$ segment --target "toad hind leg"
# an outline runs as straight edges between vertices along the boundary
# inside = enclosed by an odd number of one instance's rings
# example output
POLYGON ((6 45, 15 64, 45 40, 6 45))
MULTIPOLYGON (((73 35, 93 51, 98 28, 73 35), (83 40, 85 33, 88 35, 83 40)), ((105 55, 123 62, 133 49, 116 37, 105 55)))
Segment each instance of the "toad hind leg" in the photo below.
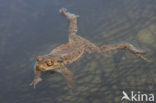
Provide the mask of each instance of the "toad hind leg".
POLYGON ((75 34, 76 36, 77 30, 77 19, 79 16, 69 12, 66 12, 68 11, 64 8, 63 7, 60 11, 60 13, 62 13, 66 18, 67 16, 67 20, 68 19, 70 23, 69 28, 69 42, 72 42, 74 40, 72 39, 75 34))
POLYGON ((138 57, 146 61, 147 62, 151 62, 149 60, 142 55, 140 55, 144 53, 144 51, 139 50, 134 47, 133 45, 129 44, 110 44, 108 45, 103 45, 101 48, 101 52, 106 52, 111 51, 117 49, 122 49, 130 51, 131 53, 136 55, 138 57))
POLYGON ((147 62, 151 62, 149 60, 142 55, 141 54, 145 52, 143 51, 137 50, 133 45, 129 44, 107 44, 109 45, 104 45, 98 48, 99 47, 94 47, 88 46, 86 49, 86 50, 88 53, 92 53, 97 52, 95 53, 107 52, 112 51, 118 49, 122 49, 130 51, 131 53, 136 55, 138 57, 146 61, 147 62))

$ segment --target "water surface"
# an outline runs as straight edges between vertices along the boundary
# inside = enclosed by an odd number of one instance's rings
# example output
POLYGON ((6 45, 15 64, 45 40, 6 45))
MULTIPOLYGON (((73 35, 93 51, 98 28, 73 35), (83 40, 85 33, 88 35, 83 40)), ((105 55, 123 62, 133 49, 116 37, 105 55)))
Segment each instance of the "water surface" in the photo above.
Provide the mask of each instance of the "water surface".
POLYGON ((152 0, 79 0, 75 1, 71 0, 1 0, 0 3, 0 57, 0 70, 1 68, 0 77, 0 102, 3 103, 115 103, 120 102, 123 90, 127 92, 134 91, 140 91, 144 93, 156 93, 156 39, 156 1, 152 0), (68 23, 64 16, 59 14, 59 9, 63 7, 67 8, 71 12, 80 15, 78 19, 78 34, 93 42, 97 45, 116 43, 130 43, 138 48, 146 51, 145 57, 149 58, 152 63, 147 63, 128 52, 121 50, 116 50, 108 53, 85 55, 82 59, 68 67, 75 75, 75 82, 72 94, 68 92, 66 83, 62 75, 58 73, 51 74, 47 73, 43 75, 43 82, 39 83, 36 89, 34 89, 28 85, 33 80, 33 66, 36 61, 36 57, 40 55, 44 55, 50 52, 54 48, 63 43, 67 42, 68 38, 68 23))

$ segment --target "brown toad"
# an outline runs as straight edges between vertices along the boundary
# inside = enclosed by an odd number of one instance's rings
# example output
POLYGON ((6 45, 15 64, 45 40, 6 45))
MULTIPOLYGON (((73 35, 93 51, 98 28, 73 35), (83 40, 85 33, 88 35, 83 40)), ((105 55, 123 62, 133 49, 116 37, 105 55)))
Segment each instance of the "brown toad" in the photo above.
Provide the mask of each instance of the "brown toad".
POLYGON ((68 88, 71 89, 74 82, 74 76, 72 72, 67 68, 66 69, 66 64, 70 64, 82 57, 85 53, 98 53, 107 52, 118 49, 123 49, 128 50, 132 53, 144 60, 148 62, 150 60, 147 60, 144 56, 140 55, 145 52, 144 51, 140 51, 136 49, 130 44, 114 44, 104 45, 100 47, 99 47, 82 37, 77 35, 77 18, 78 16, 69 12, 65 11, 67 10, 63 8, 59 11, 65 16, 66 16, 70 23, 69 28, 69 41, 66 43, 59 46, 52 50, 52 52, 45 56, 40 56, 37 58, 37 62, 35 66, 36 67, 34 71, 34 79, 32 83, 29 85, 33 85, 35 89, 37 83, 38 83, 42 80, 41 77, 40 78, 42 72, 47 71, 52 71, 54 70, 58 72, 62 73, 65 78, 67 82, 68 88))

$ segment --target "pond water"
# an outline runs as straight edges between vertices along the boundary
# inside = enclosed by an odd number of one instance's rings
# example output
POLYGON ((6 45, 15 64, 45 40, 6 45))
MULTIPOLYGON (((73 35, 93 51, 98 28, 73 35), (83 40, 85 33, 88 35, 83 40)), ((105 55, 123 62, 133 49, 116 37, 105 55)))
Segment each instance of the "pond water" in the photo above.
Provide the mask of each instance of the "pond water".
MULTIPOLYGON (((139 91, 142 93, 152 93, 156 95, 156 21, 156 0, 76 0, 5 0, 1 0, 0 3, 0 66, 1 71, 0 74, 0 102, 3 103, 117 103, 121 102, 121 97, 123 96, 122 91, 129 93, 133 91, 137 93, 139 91), (67 86, 63 76, 58 73, 45 73, 43 76, 43 81, 37 85, 36 89, 28 85, 33 79, 33 70, 36 59, 37 56, 46 54, 56 47, 68 41, 68 22, 66 18, 59 14, 59 10, 63 7, 67 8, 71 12, 80 15, 78 19, 78 34, 99 46, 103 44, 122 43, 131 43, 136 47, 147 52, 143 55, 152 62, 148 63, 138 58, 134 55, 124 50, 116 50, 111 52, 98 54, 88 54, 68 67, 75 75, 75 83, 71 94, 67 88, 67 86)), ((127 103, 129 101, 123 101, 123 103, 127 103)))

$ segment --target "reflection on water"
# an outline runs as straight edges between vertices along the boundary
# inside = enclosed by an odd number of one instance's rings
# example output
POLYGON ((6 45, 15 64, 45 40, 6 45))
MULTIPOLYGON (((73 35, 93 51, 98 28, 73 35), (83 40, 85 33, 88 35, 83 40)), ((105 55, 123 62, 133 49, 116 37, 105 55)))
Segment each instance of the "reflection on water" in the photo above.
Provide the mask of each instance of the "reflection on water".
POLYGON ((134 0, 118 0, 114 1, 100 0, 84 0, 74 1, 70 0, 66 1, 54 0, 50 1, 50 0, 45 1, 41 0, 2 0, 0 4, 1 9, 0 10, 1 15, 0 18, 0 57, 1 55, 0 64, 1 71, 0 86, 0 101, 4 103, 49 103, 54 102, 67 103, 71 103, 75 102, 80 103, 84 102, 87 103, 95 103, 108 102, 106 103, 120 102, 123 90, 128 91, 139 91, 148 93, 156 93, 156 67, 155 63, 156 59, 156 23, 155 25, 156 19, 156 2, 153 0, 144 1, 134 0), (67 91, 66 83, 62 75, 56 73, 43 75, 44 81, 38 85, 36 89, 29 87, 29 84, 33 78, 33 66, 35 62, 35 58, 39 55, 43 55, 50 52, 54 48, 60 44, 67 42, 68 36, 68 24, 66 19, 59 14, 58 10, 63 7, 69 8, 73 12, 80 15, 78 22, 78 34, 99 45, 105 44, 116 43, 130 42, 138 48, 145 50, 146 52, 145 56, 151 60, 151 63, 147 63, 142 60, 135 57, 131 53, 119 50, 108 53, 87 55, 77 62, 69 66, 70 70, 75 74, 75 84, 73 88, 73 93, 71 94, 67 91))

